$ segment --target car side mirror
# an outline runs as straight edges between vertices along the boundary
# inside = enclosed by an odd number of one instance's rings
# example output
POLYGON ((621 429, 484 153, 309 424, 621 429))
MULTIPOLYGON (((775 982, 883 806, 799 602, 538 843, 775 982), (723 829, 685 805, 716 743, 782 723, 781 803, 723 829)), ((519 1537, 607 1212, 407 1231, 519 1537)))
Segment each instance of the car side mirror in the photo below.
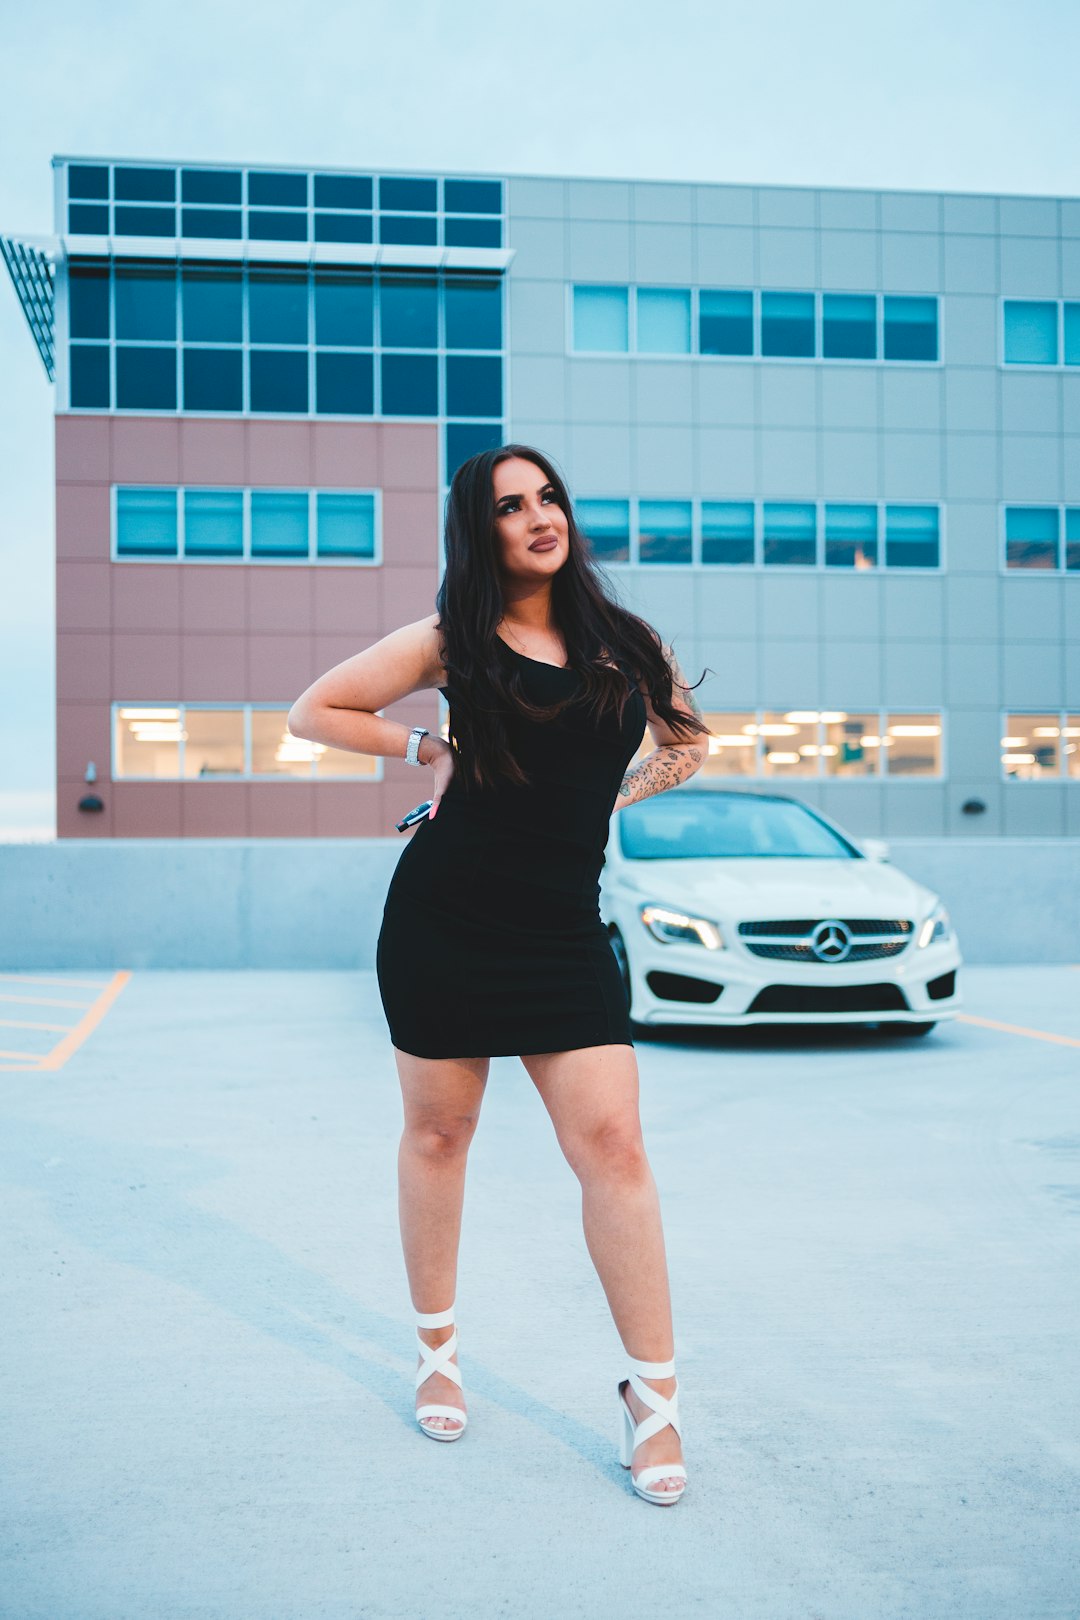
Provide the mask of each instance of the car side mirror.
POLYGON ((865 857, 873 861, 885 862, 889 860, 890 846, 886 841, 874 838, 866 838, 861 841, 861 847, 865 857))

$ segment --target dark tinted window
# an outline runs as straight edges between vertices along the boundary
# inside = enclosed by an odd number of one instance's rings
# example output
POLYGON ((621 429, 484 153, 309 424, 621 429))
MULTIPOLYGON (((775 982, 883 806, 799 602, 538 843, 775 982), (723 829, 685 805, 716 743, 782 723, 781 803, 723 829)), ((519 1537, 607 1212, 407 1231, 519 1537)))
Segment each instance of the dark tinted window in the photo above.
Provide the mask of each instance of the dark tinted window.
POLYGON ((379 183, 379 208, 385 210, 399 210, 423 212, 434 212, 437 208, 437 182, 432 179, 396 178, 382 177, 379 183))
POLYGON ((107 346, 72 344, 69 350, 70 392, 70 403, 72 407, 97 407, 108 408, 110 404, 109 369, 109 350, 107 346))
POLYGON ((291 212, 250 209, 248 215, 248 236, 255 240, 307 240, 308 229, 306 212, 291 212))
POLYGON ((373 239, 372 215, 316 213, 315 218, 315 240, 323 242, 370 243, 373 239))
POLYGON ((814 313, 814 295, 807 293, 764 292, 762 296, 762 355, 782 357, 812 357, 815 352, 814 313))
POLYGON ((146 409, 175 410, 177 402, 176 379, 176 349, 118 345, 116 352, 117 380, 117 407, 123 409, 146 409))
POLYGON ((68 229, 71 234, 108 235, 109 230, 109 210, 107 205, 79 204, 70 204, 69 209, 68 229))
POLYGON ((139 202, 174 202, 176 193, 175 172, 172 168, 132 168, 116 167, 114 174, 114 196, 117 200, 139 202))
POLYGON ((248 204, 284 207, 307 207, 307 174, 264 172, 249 172, 248 179, 248 204))
POLYGON ((122 339, 153 340, 173 340, 176 336, 176 275, 174 270, 147 266, 131 266, 120 264, 115 268, 115 294, 116 336, 122 339))
POLYGON ((499 417, 502 413, 501 360, 497 358, 449 355, 446 360, 446 416, 499 417))
POLYGON ((243 233, 240 210, 184 207, 181 212, 181 234, 187 237, 208 239, 239 239, 243 233))
POLYGON ((182 276, 182 300, 183 334, 185 341, 224 342, 240 342, 242 338, 242 281, 239 269, 185 267, 182 276))
POLYGON ((435 356, 390 354, 382 356, 381 369, 382 391, 382 415, 433 416, 438 414, 437 364, 435 356))
POLYGON ((249 271, 249 335, 251 343, 306 344, 308 340, 308 323, 307 318, 308 298, 307 275, 303 272, 253 270, 249 271))
POLYGON ((445 449, 446 475, 449 480, 461 464, 471 456, 487 449, 497 448, 502 442, 502 423, 487 424, 448 424, 445 429, 445 449))
POLYGON ((293 412, 306 413, 308 409, 308 356, 306 351, 255 350, 250 353, 250 411, 255 412, 293 412))
POLYGON ((444 186, 444 206, 447 212, 476 213, 501 213, 501 186, 499 182, 482 180, 460 180, 446 179, 444 186))
POLYGON ((81 165, 68 167, 68 199, 107 199, 109 195, 109 172, 107 166, 89 165, 81 165))
POLYGON ((109 289, 108 272, 105 267, 71 265, 69 272, 69 309, 70 335, 74 338, 107 338, 109 334, 109 289))
POLYGON ((857 851, 809 811, 791 801, 773 800, 749 794, 716 793, 702 794, 675 793, 643 801, 620 812, 619 825, 622 852, 630 859, 793 857, 844 859, 857 857, 857 851))
POLYGON ((702 502, 702 563, 729 566, 751 565, 754 561, 755 535, 754 505, 750 502, 702 502))
POLYGON ((823 356, 829 358, 875 359, 877 347, 877 301, 873 295, 826 294, 823 297, 823 356))
POLYGON ((705 290, 700 293, 699 326, 699 347, 702 354, 733 355, 753 355, 753 294, 747 291, 705 290))
POLYGON ((447 348, 474 349, 500 349, 502 340, 501 287, 498 281, 461 280, 447 279, 444 285, 447 348))
POLYGON ((502 228, 500 220, 446 218, 444 242, 449 246, 502 247, 502 228))
POLYGON ((386 244, 413 245, 434 245, 437 241, 437 226, 435 217, 403 216, 381 216, 379 226, 379 242, 386 244))
POLYGON ((184 169, 181 178, 181 196, 185 203, 239 204, 242 200, 241 175, 239 171, 227 171, 192 169, 184 169))
POLYGON ((433 348, 437 346, 438 332, 437 283, 433 278, 407 277, 399 278, 383 277, 380 287, 380 340, 383 347, 433 348))
POLYGON ((115 234, 154 237, 172 236, 176 234, 176 210, 171 208, 128 206, 117 205, 115 209, 115 234))
POLYGON ((816 561, 816 507, 809 503, 777 503, 765 502, 763 509, 763 559, 766 564, 792 566, 814 566, 816 561))
POLYGON ((370 278, 355 274, 317 271, 315 279, 315 308, 316 344, 326 346, 371 347, 373 343, 373 285, 370 278))
POLYGON ((184 409, 195 411, 241 411, 243 406, 242 353, 240 349, 193 348, 184 346, 182 362, 184 409))
POLYGON ((316 411, 320 414, 371 415, 374 409, 373 356, 369 354, 356 354, 333 352, 324 352, 316 355, 316 411))
POLYGON ((371 210, 373 203, 373 187, 371 178, 343 175, 315 175, 314 180, 314 202, 317 207, 371 210))
POLYGON ((894 297, 886 296, 884 300, 884 352, 886 360, 936 361, 937 357, 937 299, 930 297, 894 297))

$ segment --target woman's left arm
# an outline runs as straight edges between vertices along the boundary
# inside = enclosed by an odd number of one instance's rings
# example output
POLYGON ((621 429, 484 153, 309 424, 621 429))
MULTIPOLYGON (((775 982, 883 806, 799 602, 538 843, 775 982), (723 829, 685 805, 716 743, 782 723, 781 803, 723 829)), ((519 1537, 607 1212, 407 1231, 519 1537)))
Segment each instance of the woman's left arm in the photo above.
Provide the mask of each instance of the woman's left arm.
MULTIPOLYGON (((680 735, 654 713, 647 693, 642 692, 646 703, 648 729, 657 746, 639 762, 628 769, 620 785, 614 806, 616 810, 672 788, 693 775, 701 768, 707 753, 707 735, 680 735)), ((665 645, 664 652, 673 676, 673 706, 680 711, 701 716, 701 711, 671 648, 665 645)))

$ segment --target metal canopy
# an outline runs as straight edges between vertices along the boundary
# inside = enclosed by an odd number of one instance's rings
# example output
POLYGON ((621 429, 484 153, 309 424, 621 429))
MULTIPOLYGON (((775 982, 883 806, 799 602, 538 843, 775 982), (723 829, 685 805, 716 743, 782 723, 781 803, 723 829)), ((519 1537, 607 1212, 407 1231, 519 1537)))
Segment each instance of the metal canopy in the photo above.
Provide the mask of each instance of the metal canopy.
POLYGON ((0 248, 49 380, 55 381, 54 302, 55 246, 42 247, 31 242, 0 236, 0 248))

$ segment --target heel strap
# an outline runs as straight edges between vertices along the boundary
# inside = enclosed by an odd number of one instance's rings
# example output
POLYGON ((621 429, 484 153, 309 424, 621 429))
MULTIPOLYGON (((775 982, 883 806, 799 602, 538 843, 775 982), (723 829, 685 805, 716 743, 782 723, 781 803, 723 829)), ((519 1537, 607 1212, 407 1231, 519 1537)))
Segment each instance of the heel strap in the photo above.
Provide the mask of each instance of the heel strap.
POLYGON ((650 1362, 638 1360, 628 1356, 626 1360, 631 1370, 640 1377, 658 1379, 675 1376, 675 1364, 674 1359, 664 1362, 650 1362))
POLYGON ((431 1313, 417 1313, 416 1320, 418 1326, 427 1329, 431 1329, 453 1324, 455 1315, 455 1301, 447 1310, 431 1313))

